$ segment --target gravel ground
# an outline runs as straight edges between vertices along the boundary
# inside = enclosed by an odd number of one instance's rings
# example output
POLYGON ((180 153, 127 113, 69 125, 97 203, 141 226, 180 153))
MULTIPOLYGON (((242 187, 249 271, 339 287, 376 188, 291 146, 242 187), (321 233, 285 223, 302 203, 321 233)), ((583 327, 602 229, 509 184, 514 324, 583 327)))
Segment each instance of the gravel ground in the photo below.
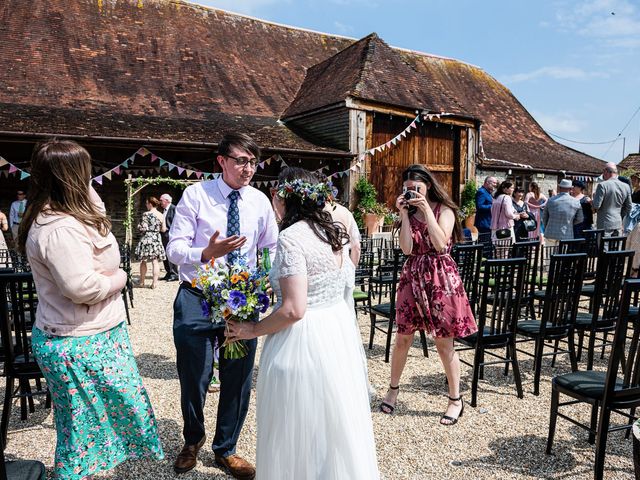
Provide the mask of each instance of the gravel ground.
MULTIPOLYGON (((418 338, 411 350, 403 378, 396 412, 392 417, 378 412, 377 407, 388 383, 390 367, 384 361, 384 334, 377 333, 374 349, 367 350, 370 380, 378 393, 371 403, 379 466, 383 479, 456 479, 477 478, 525 479, 540 478, 587 479, 593 477, 594 448, 588 444, 586 432, 559 418, 552 457, 545 455, 550 399, 550 379, 554 374, 570 371, 568 359, 562 358, 553 370, 548 359, 544 359, 540 396, 533 396, 532 359, 520 357, 525 398, 517 399, 512 377, 503 377, 500 366, 486 367, 485 380, 480 383, 478 408, 466 407, 460 422, 452 427, 439 426, 438 420, 446 405, 443 371, 432 343, 429 358, 423 358, 418 338)), ((161 282, 157 289, 136 289, 130 334, 138 364, 157 416, 166 457, 164 461, 128 462, 95 478, 160 480, 178 478, 172 467, 175 456, 182 446, 179 388, 175 365, 175 352, 172 339, 172 303, 178 283, 161 282)), ((14 403, 6 451, 7 459, 38 459, 44 463, 50 475, 55 446, 55 433, 51 410, 45 410, 42 401, 25 422, 19 419, 19 405, 14 403)), ((632 444, 619 431, 610 435, 607 447, 605 479, 633 479, 632 444)), ((211 448, 202 448, 196 469, 179 477, 184 480, 230 478, 215 466, 211 448)), ((255 395, 238 446, 238 453, 253 462, 255 458, 255 395)), ((217 394, 211 394, 206 406, 207 431, 211 440, 214 431, 217 394)), ((466 399, 470 398, 471 368, 462 365, 462 392, 466 399)), ((368 317, 361 315, 359 321, 363 340, 368 338, 368 317)), ((584 406, 572 407, 587 423, 590 410, 584 406)), ((471 352, 462 357, 471 360, 471 352)), ((596 368, 605 368, 601 361, 596 368)))

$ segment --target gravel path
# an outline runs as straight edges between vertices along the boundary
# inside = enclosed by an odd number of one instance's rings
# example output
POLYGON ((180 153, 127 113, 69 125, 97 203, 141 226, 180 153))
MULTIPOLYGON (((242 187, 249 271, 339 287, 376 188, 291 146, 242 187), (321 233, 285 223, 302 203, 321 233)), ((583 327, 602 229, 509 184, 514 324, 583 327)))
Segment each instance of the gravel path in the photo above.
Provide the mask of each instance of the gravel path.
MULTIPOLYGON (((540 397, 532 395, 533 379, 531 358, 521 358, 525 398, 517 399, 512 377, 503 377, 500 366, 486 367, 485 380, 480 382, 478 408, 467 407, 461 421, 453 427, 440 426, 438 420, 446 405, 444 375, 432 343, 429 358, 424 358, 418 340, 411 350, 402 382, 397 409, 392 417, 376 411, 388 381, 389 364, 384 363, 384 334, 377 333, 374 349, 367 352, 370 378, 377 392, 372 408, 379 466, 383 479, 460 479, 475 478, 528 479, 537 478, 588 479, 593 477, 594 448, 586 442, 587 433, 560 418, 558 422, 553 456, 545 455, 550 399, 550 379, 554 373, 569 372, 568 359, 562 358, 553 370, 544 359, 540 397)), ((157 416, 166 457, 163 462, 128 462, 95 478, 155 480, 178 478, 172 467, 175 456, 182 446, 179 388, 175 366, 175 352, 172 339, 172 303, 178 283, 160 282, 158 289, 136 289, 130 334, 138 364, 157 416)), ((19 405, 14 403, 6 451, 7 458, 38 459, 45 463, 50 474, 55 449, 55 433, 51 411, 43 409, 43 401, 25 422, 19 420, 19 405)), ((610 435, 607 447, 605 479, 633 479, 632 443, 617 432, 610 435)), ((215 466, 211 448, 203 448, 196 469, 179 477, 183 480, 230 478, 215 466)), ((238 453, 251 461, 255 460, 255 395, 238 446, 238 453)), ((212 439, 218 394, 211 394, 206 406, 207 431, 212 439)), ((470 396, 470 368, 462 365, 462 391, 467 400, 470 396)), ((361 315, 359 319, 363 341, 368 338, 368 318, 361 315)), ((589 416, 588 406, 573 407, 587 423, 589 416)), ((471 360, 471 352, 462 357, 471 360)), ((605 368, 601 361, 596 368, 605 368)))

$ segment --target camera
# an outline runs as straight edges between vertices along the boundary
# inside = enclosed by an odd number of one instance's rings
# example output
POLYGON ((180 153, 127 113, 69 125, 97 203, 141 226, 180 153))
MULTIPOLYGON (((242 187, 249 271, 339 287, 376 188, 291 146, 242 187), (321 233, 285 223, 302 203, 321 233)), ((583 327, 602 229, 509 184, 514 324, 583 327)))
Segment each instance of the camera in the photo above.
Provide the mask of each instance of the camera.
POLYGON ((405 187, 403 192, 404 198, 407 202, 409 200, 417 197, 416 192, 420 192, 420 188, 421 187, 418 186, 414 187, 405 187))

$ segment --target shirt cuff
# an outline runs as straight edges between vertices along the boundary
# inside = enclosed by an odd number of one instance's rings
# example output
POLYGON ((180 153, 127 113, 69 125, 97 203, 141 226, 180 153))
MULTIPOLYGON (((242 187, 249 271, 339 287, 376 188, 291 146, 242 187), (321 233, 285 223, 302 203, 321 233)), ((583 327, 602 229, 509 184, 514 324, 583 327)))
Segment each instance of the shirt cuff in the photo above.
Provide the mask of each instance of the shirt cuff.
POLYGON ((190 248, 189 250, 188 257, 189 263, 194 264, 201 264, 202 262, 202 253, 204 249, 205 248, 190 248))

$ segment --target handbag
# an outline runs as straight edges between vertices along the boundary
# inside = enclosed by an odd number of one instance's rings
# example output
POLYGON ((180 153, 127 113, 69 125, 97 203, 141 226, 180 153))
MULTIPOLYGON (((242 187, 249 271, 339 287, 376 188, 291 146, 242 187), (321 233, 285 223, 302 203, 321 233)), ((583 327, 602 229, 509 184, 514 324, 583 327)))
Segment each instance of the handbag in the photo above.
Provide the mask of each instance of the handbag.
POLYGON ((503 239, 510 238, 512 235, 511 229, 506 228, 504 229, 500 229, 495 231, 495 235, 497 239, 503 239))
POLYGON ((522 223, 524 227, 524 229, 528 232, 535 231, 537 227, 537 222, 535 218, 534 219, 530 213, 529 214, 529 218, 523 220, 522 223))
MULTIPOLYGON (((511 238, 512 234, 512 230, 509 228, 502 228, 504 229, 499 229, 495 231, 495 237, 498 239, 502 239, 511 238)), ((503 201, 500 208, 500 216, 502 216, 502 212, 504 208, 504 201, 503 201)))

